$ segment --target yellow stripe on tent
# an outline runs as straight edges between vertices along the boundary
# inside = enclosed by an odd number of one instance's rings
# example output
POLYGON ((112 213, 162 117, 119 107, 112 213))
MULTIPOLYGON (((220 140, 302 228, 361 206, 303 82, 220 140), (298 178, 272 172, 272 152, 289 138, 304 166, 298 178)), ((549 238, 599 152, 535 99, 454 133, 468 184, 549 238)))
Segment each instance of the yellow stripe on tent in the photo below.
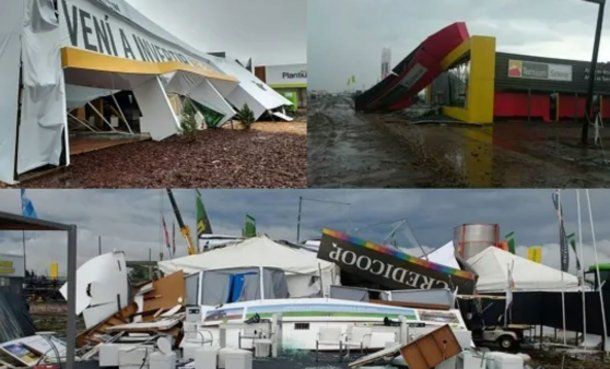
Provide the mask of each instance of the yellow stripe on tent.
POLYGON ((155 75, 161 75, 173 72, 181 71, 188 72, 211 79, 222 80, 232 82, 239 82, 235 77, 218 72, 203 66, 195 66, 175 61, 163 62, 147 62, 112 56, 71 47, 65 47, 61 49, 62 59, 62 65, 65 70, 69 68, 76 69, 116 73, 155 75))

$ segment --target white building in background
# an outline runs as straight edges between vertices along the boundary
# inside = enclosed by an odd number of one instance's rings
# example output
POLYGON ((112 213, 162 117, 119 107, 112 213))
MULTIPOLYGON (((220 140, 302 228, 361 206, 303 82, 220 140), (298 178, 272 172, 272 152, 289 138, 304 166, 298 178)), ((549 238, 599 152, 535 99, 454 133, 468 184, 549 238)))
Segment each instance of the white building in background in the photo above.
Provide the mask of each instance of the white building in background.
POLYGON ((391 62, 391 49, 386 47, 385 46, 382 50, 381 63, 381 80, 385 79, 390 73, 392 67, 391 62))
POLYGON ((286 98, 291 101, 293 105, 299 108, 307 108, 307 64, 301 63, 299 64, 287 64, 281 65, 259 66, 255 67, 255 72, 256 76, 286 98))

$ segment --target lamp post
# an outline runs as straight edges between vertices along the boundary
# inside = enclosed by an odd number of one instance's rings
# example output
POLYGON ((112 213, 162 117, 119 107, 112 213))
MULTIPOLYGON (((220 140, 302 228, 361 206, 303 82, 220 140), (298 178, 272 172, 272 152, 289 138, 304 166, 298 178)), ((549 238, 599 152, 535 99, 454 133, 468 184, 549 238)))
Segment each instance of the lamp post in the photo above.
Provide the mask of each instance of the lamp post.
POLYGON ((588 93, 587 96, 585 116, 586 118, 582 128, 582 134, 581 141, 582 145, 586 147, 588 144, 588 132, 589 124, 595 117, 591 118, 591 112, 593 104, 594 87, 595 85, 597 64, 598 60, 599 48, 601 36, 603 21, 606 0, 582 0, 584 1, 598 4, 599 8, 593 54, 589 75, 588 93))

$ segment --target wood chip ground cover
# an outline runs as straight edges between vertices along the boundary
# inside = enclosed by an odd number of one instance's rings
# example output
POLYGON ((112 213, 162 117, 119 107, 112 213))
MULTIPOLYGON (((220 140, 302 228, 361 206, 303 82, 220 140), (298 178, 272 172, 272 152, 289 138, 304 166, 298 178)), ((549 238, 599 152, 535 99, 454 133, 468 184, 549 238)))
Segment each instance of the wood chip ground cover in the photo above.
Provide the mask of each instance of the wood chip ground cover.
POLYGON ((148 141, 118 146, 72 157, 72 166, 22 184, 30 188, 152 188, 175 187, 236 188, 301 188, 306 186, 306 167, 307 163, 306 144, 306 122, 283 123, 271 122, 255 123, 251 130, 213 129, 200 132, 195 142, 188 142, 180 137, 173 137, 161 142, 148 141))

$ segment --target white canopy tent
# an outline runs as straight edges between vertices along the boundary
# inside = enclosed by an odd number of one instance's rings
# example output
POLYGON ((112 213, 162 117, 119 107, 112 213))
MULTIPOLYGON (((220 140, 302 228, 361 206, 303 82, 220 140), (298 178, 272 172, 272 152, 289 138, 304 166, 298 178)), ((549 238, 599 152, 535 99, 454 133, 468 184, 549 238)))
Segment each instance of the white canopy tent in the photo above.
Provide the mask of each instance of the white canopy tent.
POLYGON ((579 282, 577 277, 568 273, 562 272, 548 266, 531 261, 527 259, 495 247, 491 246, 467 260, 474 272, 478 274, 477 289, 479 293, 484 293, 505 292, 508 286, 508 282, 509 268, 513 268, 513 274, 514 286, 513 291, 517 292, 534 291, 562 291, 577 290, 579 287, 579 282))
POLYGON ((285 272, 287 279, 288 289, 292 297, 304 297, 314 295, 320 291, 320 282, 312 283, 314 277, 320 277, 325 297, 329 294, 331 285, 340 283, 340 275, 338 267, 332 263, 318 259, 315 253, 302 249, 279 244, 266 237, 255 237, 236 244, 195 255, 159 262, 159 268, 166 274, 181 270, 188 274, 208 270, 250 267, 257 267, 278 268, 285 272))
POLYGON ((168 92, 182 94, 222 116, 220 125, 231 119, 244 103, 248 103, 258 119, 263 112, 291 104, 237 63, 203 53, 187 45, 144 16, 124 0, 4 0, 0 14, 0 131, 0 181, 14 185, 24 173, 49 165, 69 165, 70 155, 68 132, 67 110, 94 98, 108 95, 112 91, 129 90, 133 92, 142 113, 141 133, 150 133, 153 139, 160 140, 178 132, 178 118, 167 97, 168 92), (90 88, 87 92, 80 88, 66 87, 71 85, 90 88))
POLYGON ((461 269, 461 268, 455 256, 455 249, 453 241, 449 241, 448 243, 426 255, 428 260, 434 263, 450 267, 456 269, 461 269))

